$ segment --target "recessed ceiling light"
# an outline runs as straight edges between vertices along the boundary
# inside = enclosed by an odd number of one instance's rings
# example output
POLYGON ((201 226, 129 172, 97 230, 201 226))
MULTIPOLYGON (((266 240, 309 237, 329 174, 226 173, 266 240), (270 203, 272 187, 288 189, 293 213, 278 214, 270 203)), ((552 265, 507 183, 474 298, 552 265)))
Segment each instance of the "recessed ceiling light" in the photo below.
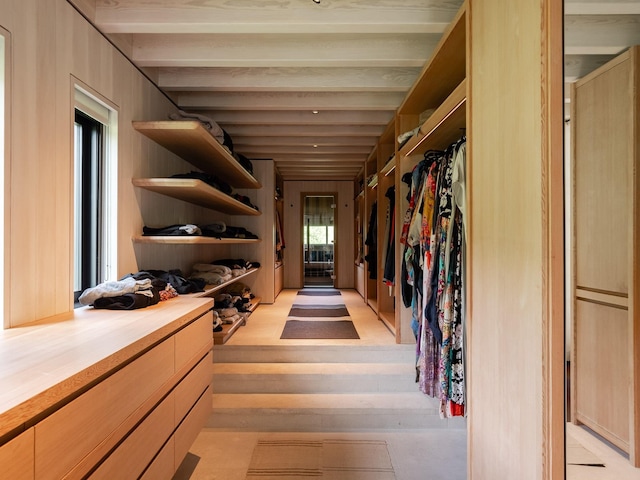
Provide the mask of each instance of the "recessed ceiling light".
POLYGON ((319 4, 321 3, 321 0, 312 0, 314 3, 319 4))
POLYGON ((314 148, 318 148, 318 145, 316 144, 313 145, 314 148))
POLYGON ((313 110, 312 112, 313 114, 317 114, 320 112, 317 110, 313 110))

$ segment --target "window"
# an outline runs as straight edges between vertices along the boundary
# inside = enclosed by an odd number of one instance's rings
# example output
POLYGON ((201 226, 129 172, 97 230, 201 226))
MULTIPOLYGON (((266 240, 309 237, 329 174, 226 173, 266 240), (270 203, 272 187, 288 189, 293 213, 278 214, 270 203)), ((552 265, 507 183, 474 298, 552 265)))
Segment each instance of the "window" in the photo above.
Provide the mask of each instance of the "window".
POLYGON ((74 125, 74 303, 78 306, 77 299, 83 291, 105 281, 115 279, 116 224, 115 219, 117 192, 115 165, 113 152, 115 112, 92 96, 76 87, 75 96, 74 125))
POLYGON ((310 225, 307 229, 304 230, 304 243, 311 245, 325 245, 333 243, 334 237, 333 238, 334 231, 334 227, 326 225, 314 226, 310 225))

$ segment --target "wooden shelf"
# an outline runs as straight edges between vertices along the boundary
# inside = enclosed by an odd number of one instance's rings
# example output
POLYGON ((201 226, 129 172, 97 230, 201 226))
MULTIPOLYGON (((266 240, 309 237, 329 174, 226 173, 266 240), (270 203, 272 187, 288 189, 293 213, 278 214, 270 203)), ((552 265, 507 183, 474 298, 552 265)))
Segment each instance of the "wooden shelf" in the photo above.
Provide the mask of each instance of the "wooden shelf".
POLYGON ((249 310, 250 313, 253 313, 260 303, 261 303, 262 299, 261 297, 257 297, 257 296, 252 299, 251 300, 251 305, 248 310, 249 310))
POLYGON ((246 170, 240 164, 198 121, 151 121, 147 122, 133 121, 133 126, 136 130, 203 171, 215 175, 234 187, 245 188, 260 188, 261 184, 246 170))
MULTIPOLYGON (((398 115, 418 115, 429 108, 435 108, 443 102, 451 92, 451 86, 460 84, 466 76, 466 1, 459 10, 454 19, 442 36, 429 61, 424 67, 411 89, 398 109, 398 115)), ((407 131, 411 129, 405 125, 401 125, 407 131)))
POLYGON ((396 165, 396 156, 394 155, 385 165, 382 169, 381 168, 380 174, 384 176, 387 176, 395 169, 396 165))
POLYGON ((431 149, 444 149, 463 136, 463 130, 466 125, 466 80, 463 80, 451 94, 433 114, 420 128, 417 134, 410 138, 403 147, 399 150, 398 154, 402 156, 421 154, 431 149))
POLYGON ((261 241, 260 239, 225 238, 221 238, 204 236, 149 236, 140 235, 132 237, 133 243, 148 244, 159 244, 182 245, 203 245, 226 244, 242 244, 257 243, 261 241))
POLYGON ((169 178, 141 178, 132 180, 133 185, 158 193, 208 208, 230 214, 259 216, 261 212, 251 207, 216 189, 202 181, 197 179, 169 178))
POLYGON ((395 313, 392 311, 380 311, 378 312, 380 320, 385 324, 390 331, 395 332, 395 313))
POLYGON ((199 292, 187 295, 194 297, 204 297, 209 296, 222 290, 226 287, 240 280, 256 273, 260 268, 252 268, 245 273, 239 276, 233 278, 227 282, 219 285, 207 285, 203 292, 199 292))
POLYGON ((244 316, 231 324, 222 324, 222 330, 218 332, 213 332, 213 336, 214 344, 218 345, 226 343, 230 337, 234 334, 237 329, 245 323, 244 316))
POLYGON ((375 188, 378 184, 378 177, 377 172, 376 175, 375 173, 369 182, 368 182, 367 186, 370 188, 375 188))
MULTIPOLYGON (((218 332, 213 332, 213 336, 214 344, 218 345, 226 343, 231 336, 236 332, 239 327, 246 324, 246 319, 243 317, 231 324, 222 324, 222 331, 218 332)), ((249 314, 253 313, 258 306, 261 301, 261 297, 256 297, 251 300, 251 306, 249 309, 249 314)))

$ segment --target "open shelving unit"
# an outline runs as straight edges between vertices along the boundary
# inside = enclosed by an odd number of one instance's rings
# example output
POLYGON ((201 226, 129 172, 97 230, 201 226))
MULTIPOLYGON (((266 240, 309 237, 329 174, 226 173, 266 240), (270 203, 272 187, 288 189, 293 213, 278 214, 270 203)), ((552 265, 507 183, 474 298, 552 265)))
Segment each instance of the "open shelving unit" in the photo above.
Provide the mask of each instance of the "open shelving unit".
MULTIPOLYGON (((395 176, 399 179, 412 170, 423 157, 424 153, 430 150, 438 150, 443 151, 465 135, 467 108, 467 91, 469 86, 466 77, 467 35, 467 4, 465 1, 441 38, 431 58, 426 64, 396 114, 397 127, 396 135, 417 129, 416 133, 402 146, 396 143, 396 160, 398 172, 395 176)), ((399 304, 396 309, 396 340, 401 343, 415 342, 411 326, 411 310, 399 304)), ((409 205, 406 199, 407 186, 398 180, 397 185, 397 206, 400 217, 409 205)), ((402 291, 398 281, 396 283, 395 298, 402 298, 402 291)), ((400 265, 402 252, 398 249, 396 265, 400 265)))
MULTIPOLYGON (((133 121, 133 128, 139 132, 204 172, 213 175, 235 188, 250 189, 262 189, 261 183, 234 158, 232 154, 222 145, 197 121, 184 121, 133 121)), ((213 187, 200 179, 182 178, 133 178, 132 182, 134 186, 193 204, 232 215, 261 216, 260 211, 213 187)), ((199 236, 150 236, 138 235, 131 238, 134 243, 148 245, 189 245, 196 246, 225 245, 247 245, 260 243, 260 239, 223 238, 199 236)), ((256 274, 260 268, 255 268, 220 285, 208 285, 204 291, 189 295, 196 297, 207 297, 222 291, 230 285, 240 280, 256 274)), ((232 324, 224 325, 222 332, 213 332, 214 344, 225 343, 245 321, 244 317, 232 324)), ((261 301, 261 297, 254 297, 251 310, 253 311, 261 301)))
POLYGON ((228 244, 226 245, 240 244, 257 243, 261 241, 260 239, 226 238, 221 238, 205 236, 161 236, 157 235, 149 236, 140 235, 132 237, 133 243, 148 244, 195 245, 217 245, 228 244))
MULTIPOLYGON (((384 279, 386 260, 384 253, 390 250, 389 239, 384 236, 392 231, 394 236, 398 226, 390 224, 390 232, 386 230, 387 218, 387 210, 390 205, 390 201, 387 197, 387 191, 391 188, 396 188, 395 162, 396 156, 396 139, 395 128, 396 124, 394 119, 387 126, 379 139, 377 151, 377 160, 378 180, 377 196, 378 206, 377 212, 378 216, 378 264, 377 287, 377 307, 378 317, 391 331, 395 332, 395 289, 385 284, 384 279)), ((396 263, 396 252, 392 251, 392 262, 396 263)), ((392 212, 389 211, 390 218, 389 223, 393 219, 392 212)), ((396 205, 396 217, 397 219, 398 214, 396 205)), ((397 196, 397 193, 394 197, 394 203, 397 196)), ((396 272, 401 271, 397 267, 396 272)))
POLYGON ((235 215, 261 215, 260 211, 247 205, 200 180, 196 179, 170 178, 139 178, 132 180, 133 185, 148 190, 197 205, 235 215))
MULTIPOLYGON (((415 339, 411 326, 411 310, 404 307, 403 302, 396 304, 396 299, 403 298, 399 277, 402 263, 402 247, 399 241, 404 215, 408 206, 407 196, 408 188, 402 180, 403 176, 412 171, 428 150, 444 150, 465 135, 467 111, 467 92, 469 87, 466 77, 467 43, 467 5, 465 1, 437 44, 430 59, 425 65, 366 161, 362 176, 364 183, 361 218, 356 221, 362 225, 361 239, 366 238, 367 228, 374 202, 377 202, 378 237, 377 280, 370 279, 368 271, 359 291, 384 324, 395 334, 397 343, 414 343, 415 339), (384 195, 390 186, 395 186, 395 272, 396 280, 393 286, 386 285, 383 281, 385 259, 381 253, 385 226, 387 200, 384 195), (401 145, 397 140, 403 135, 412 131, 412 136, 401 145)), ((362 267, 356 263, 356 274, 361 273, 362 267)))
POLYGON ((198 121, 188 121, 152 121, 148 122, 134 121, 132 126, 136 130, 205 172, 214 174, 221 179, 238 188, 261 188, 260 182, 241 166, 235 158, 198 121))

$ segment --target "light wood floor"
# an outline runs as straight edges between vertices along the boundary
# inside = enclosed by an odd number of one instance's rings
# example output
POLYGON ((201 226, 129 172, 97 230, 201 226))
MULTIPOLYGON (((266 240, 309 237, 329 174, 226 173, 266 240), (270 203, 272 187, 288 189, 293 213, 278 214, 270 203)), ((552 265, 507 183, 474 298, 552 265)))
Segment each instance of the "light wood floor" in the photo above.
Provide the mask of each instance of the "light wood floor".
POLYGON ((281 291, 274 304, 261 304, 249 318, 246 325, 238 329, 236 333, 228 340, 227 345, 349 345, 395 345, 395 337, 377 317, 356 290, 341 290, 342 299, 348 310, 360 337, 358 340, 280 340, 280 336, 292 305, 296 300, 298 290, 289 289, 281 291))

